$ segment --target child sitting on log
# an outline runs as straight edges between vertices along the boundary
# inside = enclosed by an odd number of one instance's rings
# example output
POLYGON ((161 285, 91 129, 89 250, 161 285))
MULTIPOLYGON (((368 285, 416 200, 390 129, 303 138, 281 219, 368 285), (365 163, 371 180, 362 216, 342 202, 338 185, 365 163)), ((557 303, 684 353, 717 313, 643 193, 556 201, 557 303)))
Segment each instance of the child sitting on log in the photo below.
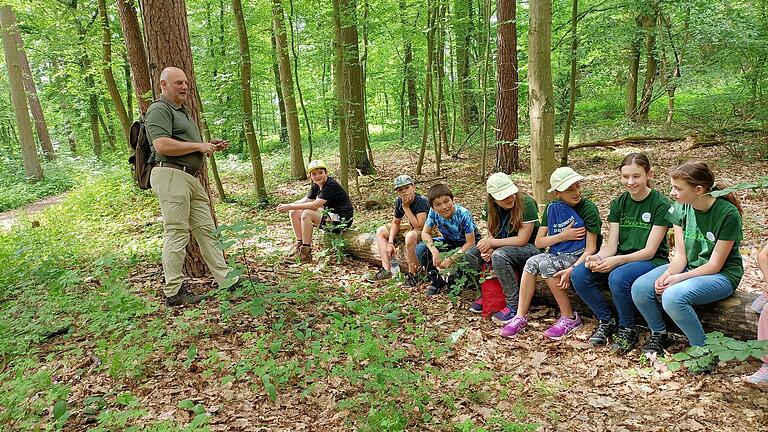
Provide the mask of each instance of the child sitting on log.
POLYGON ((407 231, 404 236, 408 269, 405 275, 405 285, 412 288, 418 284, 416 274, 419 264, 416 254, 416 247, 420 239, 422 230, 430 208, 427 198, 416 192, 413 179, 407 175, 400 175, 394 181, 394 188, 398 195, 394 203, 394 213, 391 223, 379 227, 376 233, 378 250, 381 257, 382 267, 374 276, 374 280, 386 280, 393 276, 391 258, 396 254, 395 241, 399 234, 402 222, 406 225, 407 231))
MULTIPOLYGON (((760 314, 758 322, 758 340, 768 340, 768 244, 758 253, 758 265, 763 275, 765 282, 763 286, 763 292, 756 298, 751 307, 755 312, 760 314)), ((746 381, 751 384, 762 387, 768 387, 768 356, 763 357, 763 365, 752 375, 746 377, 746 381)))

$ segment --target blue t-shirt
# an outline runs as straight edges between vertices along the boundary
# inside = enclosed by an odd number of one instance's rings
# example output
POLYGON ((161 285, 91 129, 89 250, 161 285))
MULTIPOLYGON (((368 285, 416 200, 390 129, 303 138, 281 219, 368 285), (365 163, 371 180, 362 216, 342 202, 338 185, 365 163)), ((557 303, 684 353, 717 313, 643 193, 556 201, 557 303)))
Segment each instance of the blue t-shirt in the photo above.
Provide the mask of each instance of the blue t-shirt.
MULTIPOLYGON (((426 213, 430 211, 430 207, 427 198, 420 194, 416 193, 413 200, 409 206, 410 210, 414 215, 418 215, 420 213, 426 213)), ((398 196, 395 200, 394 205, 394 218, 401 219, 405 216, 405 212, 403 206, 402 198, 398 196)))
MULTIPOLYGON (((558 234, 566 230, 568 226, 573 222, 573 228, 579 228, 585 226, 584 220, 573 207, 559 200, 551 202, 547 208, 548 235, 551 236, 558 234)), ((572 254, 583 253, 586 247, 586 236, 580 240, 573 240, 560 242, 550 246, 549 252, 556 255, 565 253, 572 254)))
POLYGON ((472 215, 468 210, 460 205, 455 204, 455 209, 451 217, 447 219, 439 215, 434 209, 430 209, 425 223, 425 227, 430 228, 437 227, 445 240, 454 243, 465 243, 467 234, 474 233, 477 240, 479 237, 479 233, 473 220, 472 215))

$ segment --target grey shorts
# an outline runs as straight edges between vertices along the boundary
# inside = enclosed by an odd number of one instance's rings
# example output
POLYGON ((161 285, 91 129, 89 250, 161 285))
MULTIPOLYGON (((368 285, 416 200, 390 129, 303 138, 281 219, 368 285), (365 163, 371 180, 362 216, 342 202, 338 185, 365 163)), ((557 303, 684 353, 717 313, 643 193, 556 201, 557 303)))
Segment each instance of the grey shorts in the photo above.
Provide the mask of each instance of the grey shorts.
POLYGON ((577 261, 581 254, 566 254, 554 255, 546 252, 532 256, 532 257, 527 260, 524 267, 524 271, 536 275, 540 275, 544 278, 552 277, 556 273, 571 266, 577 261))

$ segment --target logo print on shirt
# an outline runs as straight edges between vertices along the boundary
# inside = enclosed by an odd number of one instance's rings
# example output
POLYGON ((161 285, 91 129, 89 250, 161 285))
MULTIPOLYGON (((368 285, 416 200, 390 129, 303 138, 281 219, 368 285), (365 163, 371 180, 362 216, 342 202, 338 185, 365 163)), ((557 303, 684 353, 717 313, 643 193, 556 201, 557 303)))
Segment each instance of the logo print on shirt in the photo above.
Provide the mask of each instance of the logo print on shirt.
POLYGON ((706 234, 706 237, 709 241, 714 242, 715 240, 715 235, 711 232, 708 231, 706 234))
POLYGON ((644 212, 641 217, 643 221, 647 223, 651 221, 651 214, 648 212, 644 212))

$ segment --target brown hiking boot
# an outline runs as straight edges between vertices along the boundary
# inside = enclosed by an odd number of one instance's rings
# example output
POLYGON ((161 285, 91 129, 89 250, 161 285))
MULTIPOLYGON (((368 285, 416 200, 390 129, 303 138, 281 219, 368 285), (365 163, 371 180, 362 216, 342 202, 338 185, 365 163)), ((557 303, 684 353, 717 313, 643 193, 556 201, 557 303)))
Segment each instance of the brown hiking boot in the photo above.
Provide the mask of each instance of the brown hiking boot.
POLYGON ((301 240, 297 240, 292 247, 289 252, 286 256, 286 260, 287 259, 295 260, 299 255, 300 250, 302 245, 302 241, 301 240))
POLYGON ((179 306, 186 304, 195 304, 199 303, 207 297, 203 295, 197 295, 190 292, 187 289, 183 284, 178 293, 174 295, 165 299, 166 306, 172 307, 179 306))
POLYGON ((306 246, 302 245, 300 249, 299 258, 300 263, 311 263, 312 259, 311 246, 306 246))

